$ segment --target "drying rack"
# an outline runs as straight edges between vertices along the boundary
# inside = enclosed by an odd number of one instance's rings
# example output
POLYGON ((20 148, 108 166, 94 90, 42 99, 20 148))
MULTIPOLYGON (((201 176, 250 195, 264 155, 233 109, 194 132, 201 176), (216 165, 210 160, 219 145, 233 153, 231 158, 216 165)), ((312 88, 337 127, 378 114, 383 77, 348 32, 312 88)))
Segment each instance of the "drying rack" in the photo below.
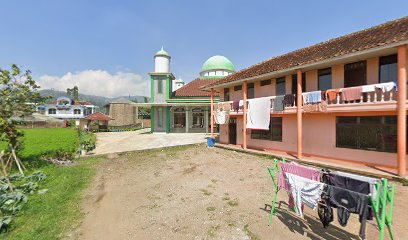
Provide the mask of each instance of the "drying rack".
MULTIPOLYGON (((380 240, 384 240, 385 236, 385 230, 387 229, 391 239, 394 240, 394 236, 392 228, 393 216, 394 199, 395 189, 394 185, 388 185, 388 180, 382 177, 376 184, 376 189, 377 193, 374 199, 371 195, 368 195, 373 211, 377 224, 380 235, 380 240)), ((285 158, 279 159, 274 158, 273 160, 274 162, 273 167, 266 167, 272 179, 274 186, 275 193, 273 198, 269 220, 269 225, 271 225, 273 216, 275 213, 275 208, 278 192, 281 190, 278 185, 278 175, 280 172, 279 162, 287 163, 285 158)), ((296 206, 294 209, 297 214, 296 206)))

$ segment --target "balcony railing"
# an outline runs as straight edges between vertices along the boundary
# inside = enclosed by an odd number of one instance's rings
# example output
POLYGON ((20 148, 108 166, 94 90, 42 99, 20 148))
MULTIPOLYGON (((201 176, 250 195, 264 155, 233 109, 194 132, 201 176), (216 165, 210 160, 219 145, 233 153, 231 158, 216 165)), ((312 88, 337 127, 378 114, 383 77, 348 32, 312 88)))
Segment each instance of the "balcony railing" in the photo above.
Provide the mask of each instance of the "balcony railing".
MULTIPOLYGON (((331 101, 326 97, 327 106, 332 106, 330 105, 336 106, 359 105, 366 104, 384 103, 389 102, 395 102, 397 97, 397 92, 395 87, 388 91, 382 91, 381 89, 377 88, 378 84, 374 84, 370 85, 361 86, 363 87, 360 98, 352 101, 346 101, 343 95, 343 91, 349 88, 340 88, 335 100, 331 101)), ((243 100, 240 100, 238 111, 234 108, 234 103, 237 104, 235 101, 231 101, 221 102, 215 106, 216 110, 218 108, 231 111, 231 113, 243 113, 243 100)), ((296 108, 296 96, 297 95, 293 94, 294 99, 293 104, 285 104, 285 110, 290 110, 296 108)), ((271 101, 271 111, 273 104, 273 100, 275 100, 277 96, 270 96, 261 98, 269 98, 271 101)))

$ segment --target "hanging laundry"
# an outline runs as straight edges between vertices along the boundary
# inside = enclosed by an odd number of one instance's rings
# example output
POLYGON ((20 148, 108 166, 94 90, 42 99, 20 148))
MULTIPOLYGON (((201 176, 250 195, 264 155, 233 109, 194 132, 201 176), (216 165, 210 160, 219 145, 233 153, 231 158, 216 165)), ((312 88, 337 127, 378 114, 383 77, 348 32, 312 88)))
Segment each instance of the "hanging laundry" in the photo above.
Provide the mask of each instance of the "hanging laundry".
POLYGON ((325 101, 320 102, 322 103, 313 104, 309 104, 303 105, 303 111, 306 112, 326 112, 327 110, 327 102, 325 101))
POLYGON ((248 100, 247 124, 246 126, 249 130, 250 129, 269 130, 270 118, 270 112, 271 102, 270 98, 254 98, 256 99, 252 99, 248 100))
POLYGON ((239 100, 239 108, 243 108, 244 106, 244 101, 243 100, 239 100))
POLYGON ((296 203, 296 207, 298 215, 302 217, 302 203, 314 210, 315 210, 321 197, 322 190, 325 184, 295 175, 296 174, 285 173, 286 178, 290 185, 292 195, 296 203))
POLYGON ((319 103, 322 101, 321 95, 321 91, 311 91, 313 92, 309 92, 307 96, 307 102, 305 103, 312 103, 310 104, 319 103))
POLYGON ((214 119, 217 124, 227 124, 229 120, 229 113, 226 111, 216 111, 214 115, 214 119))
POLYGON ((321 97, 322 101, 326 101, 327 100, 326 95, 326 91, 321 91, 321 97))
POLYGON ((278 175, 278 184, 279 188, 282 188, 289 191, 290 187, 282 174, 283 173, 289 173, 312 180, 316 181, 320 181, 320 171, 316 169, 310 168, 300 165, 296 164, 279 162, 279 166, 281 174, 278 175))
POLYGON ((362 92, 374 92, 375 90, 375 88, 376 84, 372 84, 370 85, 365 85, 361 86, 362 88, 362 92))
POLYGON ((340 176, 346 177, 364 182, 367 182, 369 185, 369 191, 373 198, 376 198, 377 191, 376 190, 376 185, 379 181, 379 180, 374 178, 358 175, 353 174, 339 171, 337 171, 334 173, 340 176))
POLYGON ((284 97, 284 101, 285 107, 290 107, 294 106, 295 100, 295 95, 293 94, 286 94, 284 97))
POLYGON ((233 101, 233 110, 237 112, 238 113, 240 106, 239 105, 239 101, 233 101))
POLYGON ((342 91, 343 100, 346 101, 352 101, 359 100, 361 99, 362 91, 362 87, 360 86, 355 87, 343 88, 342 91))
POLYGON ((335 186, 327 185, 323 195, 325 200, 325 205, 330 208, 331 207, 337 208, 337 213, 338 221, 341 226, 346 226, 351 213, 358 214, 360 223, 361 223, 360 228, 359 235, 362 239, 366 239, 365 236, 366 221, 368 217, 369 211, 368 212, 369 199, 367 195, 337 187, 335 186))
POLYGON ((332 102, 336 100, 337 98, 338 92, 339 94, 340 89, 329 89, 331 90, 327 90, 326 92, 328 99, 332 102))
POLYGON ((273 111, 276 112, 280 112, 284 111, 284 96, 276 96, 273 100, 273 111))
POLYGON ((392 90, 397 87, 396 83, 394 82, 387 82, 389 83, 384 83, 376 84, 375 87, 382 90, 384 92, 388 92, 392 90))

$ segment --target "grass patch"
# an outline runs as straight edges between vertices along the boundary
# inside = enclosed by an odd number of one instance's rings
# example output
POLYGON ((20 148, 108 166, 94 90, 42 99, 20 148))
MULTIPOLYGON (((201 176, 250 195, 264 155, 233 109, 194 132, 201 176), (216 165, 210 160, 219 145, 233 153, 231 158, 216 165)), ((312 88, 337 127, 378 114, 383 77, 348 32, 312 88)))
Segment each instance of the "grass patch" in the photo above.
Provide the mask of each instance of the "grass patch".
POLYGON ((231 200, 227 202, 228 205, 232 207, 238 206, 238 200, 231 200))
POLYGON ((216 208, 214 207, 208 207, 206 208, 207 212, 212 212, 216 210, 216 208))
POLYGON ((216 232, 220 229, 220 225, 214 225, 216 226, 211 226, 209 230, 208 229, 207 233, 209 236, 214 237, 216 232))
POLYGON ((206 189, 200 189, 200 190, 205 196, 209 196, 213 194, 206 189))
POLYGON ((244 226, 244 230, 245 232, 251 240, 259 240, 261 239, 254 234, 254 233, 249 230, 249 225, 247 224, 245 225, 244 226))
POLYGON ((95 166, 102 158, 88 158, 85 160, 79 160, 75 165, 67 167, 48 165, 36 170, 41 170, 45 172, 48 177, 44 183, 41 183, 41 188, 45 188, 50 191, 42 195, 34 194, 29 196, 29 200, 19 215, 13 221, 8 232, 1 236, 2 239, 14 239, 18 240, 31 239, 59 239, 63 238, 65 234, 77 226, 82 215, 80 205, 82 194, 82 190, 88 186, 92 178, 96 172, 95 166))
MULTIPOLYGON (((23 129, 24 137, 23 136, 24 147, 19 155, 29 169, 31 164, 34 167, 38 167, 40 163, 38 160, 40 156, 46 153, 51 152, 58 151, 56 150, 74 151, 77 149, 79 142, 77 133, 75 129, 69 128, 52 128, 48 129, 23 129)), ((7 149, 6 143, 0 141, 0 149, 7 149)))

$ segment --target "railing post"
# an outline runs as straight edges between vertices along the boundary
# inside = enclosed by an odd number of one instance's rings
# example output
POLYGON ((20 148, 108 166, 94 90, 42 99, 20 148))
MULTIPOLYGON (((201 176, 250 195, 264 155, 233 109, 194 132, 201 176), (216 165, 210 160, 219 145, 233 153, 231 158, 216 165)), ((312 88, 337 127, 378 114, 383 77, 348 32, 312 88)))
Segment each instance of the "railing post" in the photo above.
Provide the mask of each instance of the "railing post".
POLYGON ((397 151, 398 173, 400 176, 404 176, 406 173, 406 142, 407 138, 406 133, 406 101, 407 93, 406 95, 407 85, 407 59, 406 52, 407 54, 407 49, 406 45, 398 46, 397 53, 398 51, 398 64, 397 62, 398 69, 398 81, 397 86, 398 84, 397 113, 397 151))
POLYGON ((299 69, 297 71, 297 95, 296 93, 297 105, 297 150, 297 156, 299 159, 302 158, 302 71, 303 70, 299 69))
POLYGON ((244 103, 243 110, 243 148, 246 149, 247 149, 247 127, 246 129, 247 121, 247 82, 246 80, 243 84, 243 105, 244 103))
MULTIPOLYGON (((210 108, 211 116, 210 120, 211 122, 211 138, 214 138, 214 90, 215 89, 211 88, 211 104, 210 106, 211 110, 210 108)), ((188 114, 187 112, 186 114, 188 114)))

